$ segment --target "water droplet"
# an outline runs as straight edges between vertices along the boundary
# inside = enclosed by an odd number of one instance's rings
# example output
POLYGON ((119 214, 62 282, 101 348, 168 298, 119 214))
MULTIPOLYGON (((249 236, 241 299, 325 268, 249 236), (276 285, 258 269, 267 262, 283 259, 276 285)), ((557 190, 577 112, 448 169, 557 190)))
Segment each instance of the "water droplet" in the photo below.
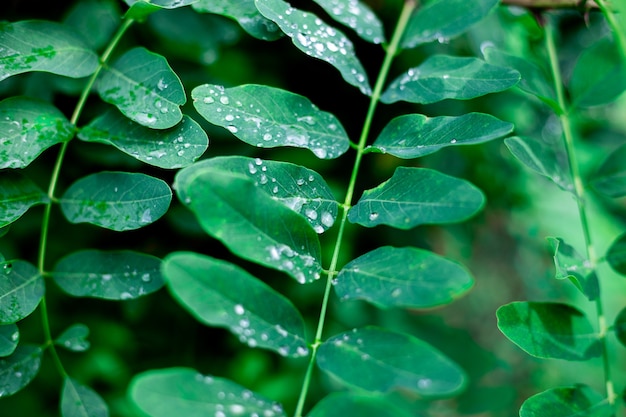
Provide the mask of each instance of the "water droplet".
POLYGON ((279 335, 283 337, 287 337, 288 336, 288 332, 279 324, 277 324, 276 326, 275 324, 275 329, 279 334, 279 335))
POLYGON ((298 346, 296 353, 300 356, 304 356, 308 355, 309 351, 307 347, 303 346, 298 346))
POLYGON ((102 276, 102 280, 104 281, 108 281, 112 279, 112 275, 110 274, 103 274, 102 276))
POLYGON ((144 273, 141 278, 143 282, 150 282, 151 280, 150 274, 148 273, 144 273))
POLYGON ((324 229, 321 225, 316 225, 313 227, 314 231, 318 234, 320 234, 324 233, 325 230, 324 229))
POLYGON ((393 290, 391 294, 392 297, 397 297, 401 294, 402 290, 399 288, 397 288, 393 290))
POLYGON ((268 141, 272 139, 272 135, 269 133, 265 133, 263 137, 263 140, 268 141))
POLYGON ((281 346, 280 348, 279 346, 278 353, 282 356, 287 356, 289 353, 289 348, 286 346, 281 346))
POLYGON ((455 139, 453 139, 449 142, 453 144, 457 142, 457 140, 455 139))
POLYGON ((227 121, 232 121, 234 120, 234 116, 231 114, 229 114, 224 117, 224 119, 227 121))
POLYGON ((323 212, 321 216, 321 221, 323 225, 327 227, 331 227, 334 223, 334 219, 331 213, 327 212, 323 212))
POLYGON ((162 157, 167 155, 167 152, 162 150, 158 150, 159 149, 149 152, 149 155, 158 159, 162 158, 162 157))
POLYGON ((142 214, 140 221, 142 223, 148 223, 152 222, 151 212, 150 209, 146 209, 142 214))
POLYGON ((372 212, 369 216, 369 220, 372 221, 376 220, 379 216, 380 215, 376 212, 372 212))
POLYGON ((155 123, 157 119, 152 114, 142 113, 136 113, 135 115, 135 119, 138 123, 143 124, 153 124, 155 123))
POLYGON ((418 380, 418 387, 424 389, 430 387, 432 384, 432 380, 427 378, 423 378, 418 380))
POLYGON ((127 300, 133 298, 132 294, 128 292, 122 292, 120 295, 120 299, 123 300, 127 300))
POLYGON ((162 91, 168 87, 168 86, 167 82, 166 84, 163 78, 162 78, 158 81, 157 86, 157 88, 162 91))
POLYGON ((305 181, 303 178, 300 178, 296 180, 297 185, 301 186, 302 185, 306 182, 305 181))
POLYGON ((309 219, 314 220, 316 220, 318 216, 318 212, 312 209, 307 209, 305 210, 305 214, 309 219))
POLYGON ((221 96, 219 100, 221 104, 228 105, 229 103, 229 98, 226 96, 221 96))
POLYGON ((15 342, 19 339, 19 332, 17 331, 15 332, 11 335, 11 339, 14 343, 15 342))
POLYGON ((246 312, 245 311, 244 307, 240 304, 236 304, 234 307, 234 310, 237 315, 242 315, 246 312))
POLYGON ((203 100, 204 103, 207 104, 211 104, 215 102, 215 100, 211 97, 205 97, 203 100))
POLYGON ((250 325, 250 321, 247 319, 241 319, 239 322, 239 326, 243 328, 248 328, 250 325))
POLYGON ((237 127, 233 125, 230 125, 226 127, 232 134, 233 132, 233 134, 238 132, 238 128, 237 127))
POLYGON ((312 151, 317 157, 322 159, 327 157, 327 150, 323 148, 314 148, 316 149, 312 149, 312 151))

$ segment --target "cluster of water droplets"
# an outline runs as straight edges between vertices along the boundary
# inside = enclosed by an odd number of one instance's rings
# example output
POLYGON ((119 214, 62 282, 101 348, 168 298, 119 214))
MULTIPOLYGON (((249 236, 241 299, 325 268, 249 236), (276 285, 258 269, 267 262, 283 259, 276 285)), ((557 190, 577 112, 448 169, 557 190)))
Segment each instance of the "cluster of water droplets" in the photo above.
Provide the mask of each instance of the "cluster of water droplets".
POLYGON ((287 245, 278 242, 277 244, 268 246, 265 248, 267 252, 266 261, 274 266, 279 270, 284 271, 295 278, 298 282, 302 284, 316 280, 320 278, 320 274, 317 267, 318 263, 314 257, 304 252, 305 248, 300 248, 302 252, 297 251, 287 245))
POLYGON ((140 271, 135 268, 131 270, 129 265, 126 265, 124 272, 96 273, 91 272, 84 275, 86 279, 81 286, 89 289, 89 294, 110 294, 114 298, 118 298, 122 300, 132 299, 147 294, 148 290, 143 286, 151 283, 154 280, 150 271, 140 271), (125 289, 116 296, 115 295, 119 290, 120 286, 125 289), (108 286, 111 290, 107 290, 108 286))
POLYGON ((368 7, 356 0, 331 0, 328 5, 322 4, 326 11, 336 20, 352 28, 362 38, 376 44, 381 44, 384 40, 384 36, 381 24, 377 17, 368 7))

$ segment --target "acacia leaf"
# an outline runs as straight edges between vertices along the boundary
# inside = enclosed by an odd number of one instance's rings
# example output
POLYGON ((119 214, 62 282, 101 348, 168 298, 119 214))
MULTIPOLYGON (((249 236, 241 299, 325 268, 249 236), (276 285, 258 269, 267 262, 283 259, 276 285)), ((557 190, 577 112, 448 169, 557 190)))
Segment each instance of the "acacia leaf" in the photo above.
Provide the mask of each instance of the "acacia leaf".
POLYGON ((43 297, 45 292, 45 283, 37 268, 25 261, 21 260, 8 261, 0 262, 0 324, 14 323, 30 315, 36 308, 43 297))
POLYGON ((352 415, 362 417, 412 417, 412 414, 398 407, 391 401, 382 398, 369 395, 358 394, 346 392, 334 392, 320 400, 307 415, 307 417, 343 417, 352 415))
POLYGON ((590 301, 597 299, 599 295, 599 284, 597 276, 589 261, 583 257, 571 246, 566 243, 560 238, 548 237, 547 239, 553 250, 554 254, 553 258, 556 269, 555 279, 569 279, 581 292, 587 296, 590 301))
POLYGON ((353 29, 359 37, 371 43, 378 44, 385 42, 385 37, 382 23, 376 15, 367 4, 359 0, 353 0, 349 1, 341 0, 314 0, 317 4, 323 8, 328 15, 336 21, 353 29))
POLYGON ((0 173, 0 228, 3 228, 20 218, 28 209, 36 205, 47 203, 49 200, 46 194, 34 183, 24 175, 18 172, 4 171, 0 173))
POLYGON ((87 339, 89 332, 89 328, 83 324, 78 323, 70 326, 60 335, 55 339, 54 343, 71 351, 78 352, 82 352, 88 350, 90 346, 90 343, 87 339))
POLYGON ((626 276, 626 232, 612 242, 605 256, 607 261, 613 270, 622 275, 626 276))
POLYGON ((0 357, 8 356, 12 354, 15 350, 18 345, 20 336, 19 330, 16 324, 12 323, 7 325, 0 325, 0 357))
POLYGON ((71 185, 60 199, 61 208, 66 218, 73 223, 81 223, 85 222, 109 229, 119 231, 138 229, 154 222, 166 213, 169 207, 172 195, 170 188, 164 181, 144 174, 119 172, 100 172, 80 179, 71 185))
POLYGON ((610 153, 591 180, 591 185, 599 192, 604 195, 615 198, 625 196, 626 194, 626 167, 623 162, 626 157, 626 145, 622 145, 610 153))
POLYGON ((25 387, 32 381, 39 371, 43 352, 41 348, 37 346, 28 344, 20 344, 11 355, 0 359, 0 398, 11 395, 16 393, 25 387))
POLYGON ((95 391, 71 378, 66 377, 64 381, 61 396, 61 411, 62 417, 109 417, 109 412, 108 407, 102 398, 95 391))
POLYGON ((582 384, 578 384, 572 387, 560 387, 547 390, 528 398, 522 405, 519 412, 520 417, 572 417, 576 416, 593 417, 609 417, 614 415, 614 408, 608 402, 608 400, 587 386, 582 384))
POLYGON ((155 12, 165 9, 173 9, 186 6, 196 2, 199 0, 124 0, 130 7, 127 11, 124 17, 128 19, 132 19, 142 21, 148 16, 155 12))

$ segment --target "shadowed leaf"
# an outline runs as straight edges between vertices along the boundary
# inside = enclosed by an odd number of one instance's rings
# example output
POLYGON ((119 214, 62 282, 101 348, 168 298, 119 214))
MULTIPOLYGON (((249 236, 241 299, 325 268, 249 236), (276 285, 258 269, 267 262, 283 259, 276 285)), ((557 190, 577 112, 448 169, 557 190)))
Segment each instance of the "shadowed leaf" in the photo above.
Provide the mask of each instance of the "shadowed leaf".
POLYGON ((61 412, 63 417, 109 417, 108 407, 102 398, 94 391, 90 388, 79 383, 72 378, 66 377, 64 381, 61 397, 61 412))
POLYGON ((608 402, 608 400, 585 385, 578 384, 573 387, 562 387, 546 390, 527 399, 522 405, 520 409, 520 417, 572 417, 576 416, 593 417, 609 417, 614 415, 614 409, 608 402))
POLYGON ((0 263, 0 324, 14 323, 26 317, 32 313, 38 305, 45 293, 45 283, 37 268, 25 261, 19 260, 5 261, 0 263))
POLYGON ((313 0, 319 5, 336 21, 353 29, 359 37, 371 43, 378 44, 385 42, 385 37, 382 24, 376 15, 365 2, 357 0, 346 1, 344 0, 313 0))
POLYGON ((47 195, 40 189, 29 179, 20 173, 8 171, 0 172, 0 227, 3 228, 20 218, 27 210, 33 206, 45 203, 49 201, 47 195))

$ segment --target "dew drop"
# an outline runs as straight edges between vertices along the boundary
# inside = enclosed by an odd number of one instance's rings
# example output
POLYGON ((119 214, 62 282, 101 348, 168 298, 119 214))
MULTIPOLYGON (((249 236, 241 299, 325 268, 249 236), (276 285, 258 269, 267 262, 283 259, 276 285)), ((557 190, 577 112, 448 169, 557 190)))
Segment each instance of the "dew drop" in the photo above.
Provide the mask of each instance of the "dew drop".
POLYGON ((112 279, 112 275, 110 274, 103 274, 102 276, 102 280, 104 281, 108 281, 112 279))
POLYGON ((288 332, 279 324, 277 324, 276 326, 275 324, 275 329, 282 337, 286 337, 288 336, 288 332))
POLYGON ((453 139, 449 142, 453 144, 457 142, 457 140, 455 139, 453 139))
POLYGON ((369 216, 369 220, 372 221, 376 220, 379 216, 380 215, 376 212, 372 212, 369 216))
POLYGON ((120 295, 120 299, 123 300, 127 300, 133 298, 132 296, 133 295, 128 292, 122 292, 120 295))
POLYGON ((144 273, 141 278, 143 282, 150 282, 151 280, 150 274, 148 273, 144 273))
POLYGON ((215 100, 211 97, 205 97, 203 100, 204 103, 207 104, 211 104, 215 102, 215 100))
POLYGON ((331 227, 334 223, 334 219, 331 213, 327 212, 323 212, 321 216, 321 221, 323 225, 327 227, 331 227))
POLYGON ((297 185, 301 186, 302 185, 305 183, 305 180, 301 178, 300 178, 296 180, 297 185))
POLYGON ((229 98, 226 96, 221 96, 219 100, 221 104, 228 105, 229 103, 229 98))
POLYGON ((227 114, 229 115, 226 115, 224 119, 227 121, 232 121, 234 120, 234 116, 231 114, 227 114))
POLYGON ((236 304, 234 307, 234 310, 237 315, 242 315, 246 312, 245 311, 244 307, 240 304, 236 304))

